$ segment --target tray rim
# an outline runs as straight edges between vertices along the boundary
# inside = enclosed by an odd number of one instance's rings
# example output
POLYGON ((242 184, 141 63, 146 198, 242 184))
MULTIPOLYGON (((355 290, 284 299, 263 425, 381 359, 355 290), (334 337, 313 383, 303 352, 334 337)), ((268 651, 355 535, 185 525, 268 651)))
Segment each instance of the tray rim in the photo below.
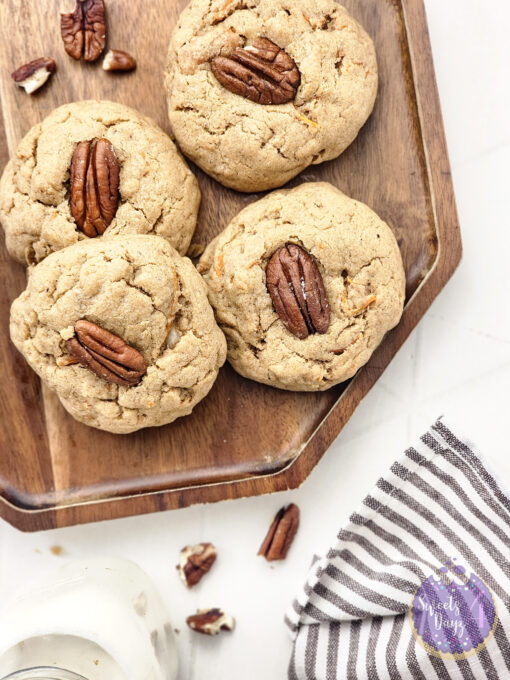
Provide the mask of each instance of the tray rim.
POLYGON ((400 324, 390 332, 365 366, 350 380, 349 384, 293 459, 281 469, 239 479, 128 494, 115 497, 91 499, 43 508, 24 508, 0 494, 0 517, 21 531, 34 531, 185 507, 199 503, 206 503, 278 492, 299 487, 304 482, 368 392, 375 383, 457 268, 462 256, 462 245, 450 167, 425 11, 424 0, 391 0, 401 6, 413 77, 413 90, 415 95, 437 239, 437 255, 428 272, 406 304, 400 324))

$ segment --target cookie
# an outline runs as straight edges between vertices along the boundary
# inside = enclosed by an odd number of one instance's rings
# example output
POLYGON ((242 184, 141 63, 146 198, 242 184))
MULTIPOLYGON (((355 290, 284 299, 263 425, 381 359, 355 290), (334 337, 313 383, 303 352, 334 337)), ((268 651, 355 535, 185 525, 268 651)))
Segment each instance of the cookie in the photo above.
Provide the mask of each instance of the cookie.
POLYGON ((245 192, 254 192, 281 186, 308 166, 337 157, 351 144, 373 109, 378 85, 377 61, 372 40, 346 9, 333 0, 193 0, 180 16, 169 47, 165 82, 168 95, 168 110, 173 131, 182 151, 206 172, 226 186, 245 192))
POLYGON ((351 377, 366 363, 386 332, 397 324, 402 314, 405 291, 405 275, 400 251, 391 229, 369 208, 326 183, 305 183, 294 189, 276 191, 243 209, 222 233, 209 244, 198 265, 208 286, 209 299, 215 310, 217 322, 227 337, 229 362, 242 376, 283 389, 299 391, 324 390, 351 377))
POLYGON ((76 419, 88 425, 115 433, 129 433, 144 427, 163 425, 191 412, 193 408, 210 390, 225 359, 226 347, 225 339, 215 322, 213 312, 207 300, 206 287, 190 260, 182 257, 161 237, 133 235, 83 241, 51 255, 31 270, 27 288, 12 304, 10 329, 12 340, 34 370, 51 389, 55 390, 63 405, 76 419))
POLYGON ((198 183, 172 141, 154 122, 131 108, 109 101, 83 101, 64 105, 56 109, 43 121, 32 128, 20 143, 15 156, 7 165, 0 182, 0 219, 5 230, 7 247, 12 257, 25 264, 37 263, 53 252, 95 235, 156 234, 163 237, 182 254, 186 252, 195 228, 200 198, 198 183))

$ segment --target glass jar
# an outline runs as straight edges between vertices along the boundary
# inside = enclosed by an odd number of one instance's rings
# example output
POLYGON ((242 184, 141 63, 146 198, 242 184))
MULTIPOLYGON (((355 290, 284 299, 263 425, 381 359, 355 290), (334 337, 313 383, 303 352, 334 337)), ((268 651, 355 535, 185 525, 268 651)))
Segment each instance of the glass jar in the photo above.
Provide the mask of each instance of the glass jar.
POLYGON ((48 680, 175 680, 177 673, 177 653, 173 631, 167 612, 154 586, 145 573, 133 563, 118 559, 71 560, 40 583, 17 595, 0 613, 0 678, 15 680, 43 679, 48 680))
POLYGON ((46 668, 34 668, 21 671, 6 676, 3 680, 87 680, 81 676, 62 669, 48 667, 46 668))

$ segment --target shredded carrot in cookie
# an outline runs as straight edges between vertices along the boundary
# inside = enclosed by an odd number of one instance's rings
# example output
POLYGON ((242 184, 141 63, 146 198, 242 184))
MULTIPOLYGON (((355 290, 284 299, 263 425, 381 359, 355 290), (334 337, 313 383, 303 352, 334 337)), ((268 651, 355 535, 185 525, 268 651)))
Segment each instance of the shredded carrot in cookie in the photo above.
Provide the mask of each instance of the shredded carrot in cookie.
POLYGON ((311 20, 310 19, 307 15, 303 13, 303 17, 307 23, 311 26, 312 26, 311 20))
POLYGON ((223 13, 233 4, 238 0, 228 0, 223 6, 220 10, 217 11, 214 18, 216 21, 222 19, 223 17, 223 13))
POLYGON ((364 284, 363 283, 354 281, 351 277, 347 277, 346 280, 349 285, 362 286, 366 285, 364 284))
POLYGON ((79 363, 79 360, 73 357, 69 356, 63 356, 56 360, 57 366, 62 367, 73 365, 79 363))
MULTIPOLYGON (((376 302, 376 296, 372 295, 365 301, 361 307, 353 309, 347 310, 343 309, 347 316, 356 316, 363 311, 370 305, 376 302)), ((342 295, 342 308, 347 300, 345 292, 342 295)))
POLYGON ((215 270, 216 276, 219 277, 222 275, 223 271, 223 254, 221 253, 218 257, 217 264, 215 270))
POLYGON ((247 265, 247 268, 252 268, 252 267, 257 265, 259 264, 259 260, 256 260, 251 263, 252 264, 247 265))
POLYGON ((219 13, 226 11, 230 5, 234 4, 237 0, 227 0, 227 1, 219 11, 219 13))
POLYGON ((318 129, 319 125, 314 121, 308 118, 301 113, 298 108, 294 105, 295 110, 298 117, 299 118, 304 122, 309 125, 317 129, 318 129))

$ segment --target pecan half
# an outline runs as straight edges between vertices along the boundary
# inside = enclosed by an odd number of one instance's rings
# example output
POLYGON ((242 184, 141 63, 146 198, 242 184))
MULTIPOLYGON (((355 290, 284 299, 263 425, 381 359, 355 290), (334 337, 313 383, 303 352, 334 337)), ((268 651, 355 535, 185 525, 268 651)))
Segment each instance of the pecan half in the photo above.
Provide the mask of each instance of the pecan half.
POLYGON ((257 38, 252 45, 244 48, 236 48, 229 57, 217 56, 211 60, 212 71, 216 78, 225 88, 234 93, 261 104, 282 104, 294 100, 301 81, 300 73, 296 64, 287 52, 267 38, 257 38))
POLYGON ((128 71, 136 69, 136 60, 128 53, 121 50, 111 49, 106 53, 102 66, 103 70, 110 71, 128 71))
POLYGON ((112 144, 106 139, 100 139, 94 144, 92 140, 80 142, 77 146, 73 155, 70 168, 70 211, 81 231, 88 237, 93 237, 103 234, 112 221, 117 210, 119 198, 119 180, 120 168, 112 144))
POLYGON ((274 252, 268 263, 266 271, 266 285, 276 311, 283 323, 290 332, 301 339, 307 338, 309 334, 317 332, 323 334, 328 331, 330 319, 330 310, 327 296, 321 274, 313 257, 301 247, 295 244, 289 243, 274 252))
POLYGON ((96 375, 108 382, 124 386, 132 386, 137 384, 146 372, 147 368, 146 362, 140 352, 126 343, 119 337, 92 322, 83 319, 76 322, 75 327, 75 337, 67 341, 67 349, 72 356, 78 359, 79 363, 93 371, 96 375))
POLYGON ((71 13, 61 15, 61 34, 66 52, 73 58, 77 60, 81 58, 89 62, 95 61, 103 52, 106 42, 106 18, 104 0, 76 0, 75 10, 71 13))
POLYGON ((25 89, 26 93, 31 94, 42 87, 56 70, 56 63, 53 58, 45 57, 41 57, 30 62, 20 67, 13 72, 11 76, 17 85, 25 89))
POLYGON ((187 546, 181 550, 180 557, 180 561, 177 567, 180 573, 181 579, 189 589, 197 584, 202 578, 211 568, 216 560, 217 554, 215 547, 210 543, 202 543, 192 546, 187 546))
POLYGON ((197 632, 207 635, 218 635, 222 630, 231 631, 235 628, 235 619, 227 615, 219 608, 198 610, 196 614, 187 617, 186 622, 191 629, 197 632))
POLYGON ((299 527, 300 513, 299 509, 295 504, 291 504, 287 507, 282 507, 277 514, 259 550, 258 555, 264 556, 267 561, 281 560, 285 559, 299 527))

